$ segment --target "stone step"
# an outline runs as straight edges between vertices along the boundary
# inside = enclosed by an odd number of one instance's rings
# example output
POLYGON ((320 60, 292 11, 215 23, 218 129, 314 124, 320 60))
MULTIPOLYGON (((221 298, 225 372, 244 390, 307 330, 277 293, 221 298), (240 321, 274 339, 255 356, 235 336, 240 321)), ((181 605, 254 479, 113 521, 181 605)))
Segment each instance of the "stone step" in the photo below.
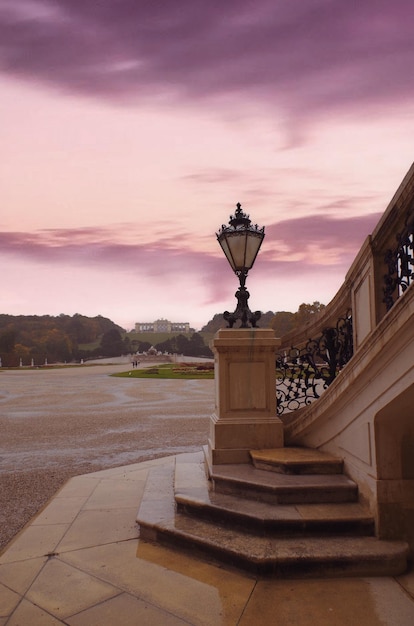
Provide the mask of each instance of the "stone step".
POLYGON ((248 529, 254 533, 262 535, 281 534, 286 535, 326 535, 339 534, 372 535, 374 531, 374 519, 358 502, 325 504, 299 504, 293 505, 268 503, 234 496, 213 491, 207 477, 202 457, 198 456, 192 461, 188 459, 184 462, 185 454, 176 459, 174 487, 175 500, 178 512, 223 524, 228 523, 234 528, 248 529))
POLYGON ((286 474, 341 474, 343 470, 343 460, 321 451, 313 449, 297 447, 285 447, 272 449, 256 450, 249 451, 253 464, 256 468, 286 474))
MULTIPOLYGON (((342 536, 306 537, 265 537, 192 517, 177 512, 174 497, 174 462, 166 466, 153 467, 149 472, 137 519, 140 526, 140 536, 142 540, 154 541, 176 547, 180 547, 203 556, 207 559, 214 559, 258 574, 285 577, 335 576, 367 576, 398 575, 406 570, 408 547, 404 542, 380 541, 374 537, 346 537, 342 536)), ((192 472, 194 459, 189 459, 188 471, 192 472)))
POLYGON ((358 487, 352 480, 341 474, 317 474, 303 475, 281 474, 258 469, 249 464, 229 465, 215 465, 210 467, 210 478, 216 492, 225 493, 241 497, 277 504, 355 502, 358 498, 358 487))

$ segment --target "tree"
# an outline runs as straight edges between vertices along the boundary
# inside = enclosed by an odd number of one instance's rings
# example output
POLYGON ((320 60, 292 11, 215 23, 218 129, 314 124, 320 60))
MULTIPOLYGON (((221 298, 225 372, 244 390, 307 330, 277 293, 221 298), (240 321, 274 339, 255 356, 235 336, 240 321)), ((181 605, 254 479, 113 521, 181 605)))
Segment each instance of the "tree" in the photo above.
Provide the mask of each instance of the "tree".
MULTIPOLYGON (((86 358, 94 354, 98 356, 102 353, 100 347, 96 351, 81 349, 80 351, 78 344, 95 343, 106 332, 113 329, 123 333, 123 329, 108 319, 101 316, 90 318, 77 313, 72 317, 63 313, 57 316, 46 315, 42 316, 15 316, 0 314, 0 354, 3 364, 12 366, 18 364, 20 356, 30 350, 30 357, 41 363, 47 357, 49 363, 56 361, 70 361, 74 359, 86 358), (20 346, 17 354, 15 345, 20 346)), ((128 341, 121 352, 129 352, 128 341)))
POLYGON ((25 365, 29 365, 31 361, 31 354, 30 349, 25 346, 20 344, 16 344, 15 347, 15 353, 20 365, 20 359, 22 360, 22 364, 25 365))
POLYGON ((295 318, 295 314, 291 312, 283 311, 278 311, 274 316, 271 322, 270 326, 275 332, 276 337, 281 337, 291 330, 293 327, 295 318))
POLYGON ((63 361, 70 361, 72 357, 72 344, 68 335, 64 331, 54 328, 44 333, 41 344, 44 346, 45 358, 48 358, 48 362, 63 361))
POLYGON ((120 332, 114 328, 109 330, 103 334, 100 344, 101 351, 104 356, 111 357, 120 356, 123 354, 125 346, 120 332))
POLYGON ((16 333, 14 329, 8 329, 1 333, 0 334, 0 353, 11 353, 13 352, 16 340, 16 333))
POLYGON ((262 312, 262 314, 258 322, 258 327, 263 328, 267 328, 271 327, 271 324, 274 317, 275 313, 271 311, 267 311, 269 312, 262 312))
POLYGON ((318 301, 314 301, 312 304, 302 303, 299 308, 294 317, 294 323, 293 328, 298 328, 307 324, 313 320, 315 316, 324 310, 326 306, 318 301))
POLYGON ((193 333, 190 338, 187 337, 182 334, 172 337, 163 342, 159 343, 155 346, 159 351, 164 352, 182 354, 186 356, 203 357, 211 357, 212 355, 210 349, 206 346, 202 337, 199 333, 193 333))
POLYGON ((151 343, 150 343, 146 341, 142 341, 135 339, 134 339, 130 341, 131 349, 134 353, 137 352, 144 352, 148 351, 151 347, 151 343))
POLYGON ((199 333, 193 333, 188 343, 187 352, 188 356, 202 357, 206 357, 211 358, 213 355, 209 347, 205 345, 203 338, 199 333))
POLYGON ((132 349, 132 343, 129 337, 126 335, 123 340, 123 353, 126 354, 131 353, 132 349))
POLYGON ((78 314, 71 319, 67 325, 67 330, 73 340, 77 344, 84 344, 95 341, 95 333, 90 324, 86 325, 78 314))
POLYGON ((202 332, 215 333, 221 328, 225 328, 227 326, 227 322, 226 322, 223 317, 223 314, 215 314, 213 318, 204 326, 203 326, 201 330, 202 332))

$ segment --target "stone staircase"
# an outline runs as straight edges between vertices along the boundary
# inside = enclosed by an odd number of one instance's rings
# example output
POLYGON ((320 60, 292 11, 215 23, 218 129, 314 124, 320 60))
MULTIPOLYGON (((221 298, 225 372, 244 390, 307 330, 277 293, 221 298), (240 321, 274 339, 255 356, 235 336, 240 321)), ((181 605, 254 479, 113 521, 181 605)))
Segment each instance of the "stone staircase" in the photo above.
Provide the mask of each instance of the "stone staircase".
POLYGON ((205 451, 172 457, 169 464, 154 467, 150 470, 137 518, 141 539, 179 547, 257 574, 285 577, 335 576, 376 576, 401 574, 407 568, 408 545, 403 542, 381 541, 374 536, 374 520, 359 502, 357 485, 342 473, 342 461, 321 452, 300 448, 282 448, 275 450, 251 451, 252 464, 207 466, 205 451))

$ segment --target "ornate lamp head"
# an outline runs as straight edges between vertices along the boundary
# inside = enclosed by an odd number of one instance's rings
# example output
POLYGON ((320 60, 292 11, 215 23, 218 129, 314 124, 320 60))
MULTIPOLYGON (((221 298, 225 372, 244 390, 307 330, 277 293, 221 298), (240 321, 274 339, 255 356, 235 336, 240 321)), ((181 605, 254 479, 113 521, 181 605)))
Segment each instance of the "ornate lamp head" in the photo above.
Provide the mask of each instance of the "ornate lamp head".
POLYGON ((253 226, 247 214, 243 213, 240 203, 237 203, 236 213, 230 216, 229 225, 223 225, 217 234, 218 241, 231 267, 239 278, 240 286, 235 295, 238 301, 237 307, 234 313, 225 312, 223 316, 231 329, 238 318, 241 320, 241 328, 248 328, 249 322, 253 328, 261 315, 260 310, 252 313, 249 308, 247 302, 249 295, 245 285, 248 272, 253 266, 265 235, 264 227, 260 228, 257 224, 253 226))

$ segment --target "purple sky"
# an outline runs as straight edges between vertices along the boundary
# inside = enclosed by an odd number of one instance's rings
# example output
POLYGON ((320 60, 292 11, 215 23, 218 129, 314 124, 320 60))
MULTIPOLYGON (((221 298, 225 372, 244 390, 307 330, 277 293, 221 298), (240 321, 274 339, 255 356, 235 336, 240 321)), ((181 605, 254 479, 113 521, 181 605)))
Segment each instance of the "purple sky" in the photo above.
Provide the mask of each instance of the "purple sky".
POLYGON ((215 233, 234 211, 236 202, 267 232, 264 244, 247 282, 252 309, 295 311, 301 302, 329 301, 335 294, 364 239, 372 231, 412 162, 414 106, 412 4, 406 1, 346 2, 322 0, 155 1, 131 0, 0 0, 0 194, 0 259, 2 266, 0 314, 102 314, 129 329, 137 322, 165 317, 201 328, 214 313, 234 308, 237 283, 216 241, 215 233))

